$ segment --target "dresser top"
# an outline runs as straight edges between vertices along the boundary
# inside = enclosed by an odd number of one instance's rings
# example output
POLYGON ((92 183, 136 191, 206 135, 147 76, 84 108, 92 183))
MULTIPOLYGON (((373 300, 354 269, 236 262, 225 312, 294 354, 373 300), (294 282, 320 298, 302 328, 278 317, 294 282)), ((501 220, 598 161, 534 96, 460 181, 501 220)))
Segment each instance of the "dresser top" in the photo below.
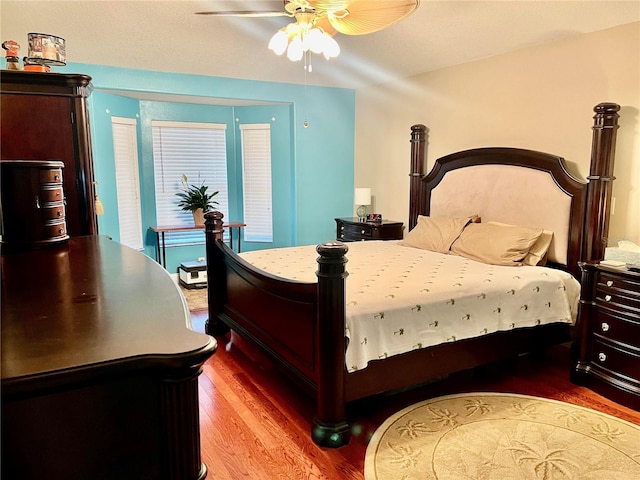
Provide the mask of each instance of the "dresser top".
POLYGON ((45 378, 54 383, 81 375, 88 370, 110 374, 136 368, 182 368, 203 361, 215 351, 216 343, 212 337, 191 330, 188 307, 176 284, 165 270, 148 257, 103 236, 72 237, 66 244, 28 250, 4 251, 1 258, 2 278, 1 332, 2 386, 5 394, 8 386, 25 388, 30 381, 45 378))

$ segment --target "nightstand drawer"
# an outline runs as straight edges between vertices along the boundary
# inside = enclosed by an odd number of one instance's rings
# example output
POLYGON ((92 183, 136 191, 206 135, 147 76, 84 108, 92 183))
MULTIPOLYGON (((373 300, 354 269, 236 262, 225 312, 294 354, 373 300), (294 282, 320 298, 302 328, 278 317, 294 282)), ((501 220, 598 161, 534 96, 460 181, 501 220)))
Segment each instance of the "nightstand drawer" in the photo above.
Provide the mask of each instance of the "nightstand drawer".
POLYGON ((597 283, 597 288, 598 290, 618 292, 627 296, 633 297, 640 300, 640 280, 636 280, 635 278, 626 278, 610 272, 601 271, 598 276, 597 283))
MULTIPOLYGON (((596 302, 600 307, 622 311, 626 311, 631 314, 640 315, 640 295, 628 290, 621 288, 623 285, 619 288, 613 287, 609 287, 603 284, 599 284, 596 288, 596 302)), ((613 284, 618 285, 623 283, 621 280, 613 284)))
POLYGON ((629 316, 622 315, 615 311, 609 310, 605 308, 599 308, 594 316, 593 323, 591 330, 595 336, 627 344, 640 349, 640 319, 629 316))
POLYGON ((368 225, 363 223, 362 225, 344 224, 342 230, 342 235, 344 235, 344 238, 356 240, 360 239, 364 240, 372 238, 372 228, 368 225))
POLYGON ((595 340, 592 345, 592 354, 591 363, 612 372, 618 375, 636 380, 640 380, 640 349, 635 351, 629 350, 606 343, 595 340))

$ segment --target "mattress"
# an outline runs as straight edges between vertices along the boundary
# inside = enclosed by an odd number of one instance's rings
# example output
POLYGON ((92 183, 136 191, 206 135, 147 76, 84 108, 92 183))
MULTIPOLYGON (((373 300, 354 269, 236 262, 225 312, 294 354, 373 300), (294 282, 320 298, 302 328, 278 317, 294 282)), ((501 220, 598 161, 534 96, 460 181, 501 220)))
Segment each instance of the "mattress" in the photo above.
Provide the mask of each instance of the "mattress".
MULTIPOLYGON (((488 265, 459 256, 443 254, 401 245, 396 241, 349 242, 346 289, 346 317, 345 334, 347 338, 346 367, 349 372, 365 368, 370 361, 407 352, 411 350, 517 328, 523 328, 558 322, 572 324, 576 320, 580 285, 570 273, 546 267, 522 266, 517 267, 488 265)), ((279 277, 306 282, 316 282, 316 245, 241 253, 244 259, 259 268, 279 277)))

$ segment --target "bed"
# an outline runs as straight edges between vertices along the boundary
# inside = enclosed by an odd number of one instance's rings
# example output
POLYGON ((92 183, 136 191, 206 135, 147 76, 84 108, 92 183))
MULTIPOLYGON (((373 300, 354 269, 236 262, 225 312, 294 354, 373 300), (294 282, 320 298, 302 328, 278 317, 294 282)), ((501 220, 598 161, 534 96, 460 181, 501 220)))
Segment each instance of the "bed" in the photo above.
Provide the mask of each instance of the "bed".
MULTIPOLYGON (((378 248, 375 265, 388 264, 394 247, 421 257, 437 255, 443 261, 458 257, 459 281, 451 281, 453 290, 464 284, 475 268, 485 280, 497 270, 509 270, 514 278, 528 270, 534 275, 547 276, 546 272, 557 271, 563 283, 551 289, 572 289, 579 275, 579 262, 602 259, 605 249, 619 105, 604 102, 595 106, 591 164, 587 181, 580 181, 568 172, 563 158, 535 151, 513 148, 480 148, 454 153, 438 159, 428 174, 423 173, 426 144, 426 126, 411 126, 409 233, 418 232, 422 222, 437 218, 470 218, 461 232, 472 231, 470 224, 531 225, 553 234, 543 266, 491 266, 489 274, 478 261, 457 255, 426 252, 401 242, 361 242, 349 245, 339 242, 327 242, 314 247, 317 264, 301 277, 270 268, 236 254, 222 241, 222 213, 210 211, 205 219, 209 309, 208 334, 228 328, 260 347, 280 367, 318 400, 311 436, 318 445, 337 448, 349 442, 350 429, 346 416, 346 403, 365 397, 423 383, 449 374, 534 351, 569 340, 575 311, 575 289, 566 301, 571 313, 558 314, 561 318, 538 324, 535 317, 521 320, 518 308, 493 308, 502 313, 500 326, 475 328, 478 334, 450 335, 430 346, 414 341, 414 347, 354 363, 347 360, 349 348, 363 341, 353 335, 353 288, 358 276, 358 265, 346 261, 351 257, 373 258, 361 249, 378 248)), ((436 308, 416 302, 412 311, 420 310, 436 323, 445 324, 436 308)), ((469 321, 478 309, 474 305, 461 313, 462 321, 469 321)), ((450 303, 464 304, 465 300, 441 291, 450 303)), ((483 290, 466 295, 481 298, 483 290)), ((395 281, 404 274, 389 273, 395 281)), ((530 313, 529 302, 520 311, 530 313)), ((528 290, 546 288, 529 284, 528 290)), ((437 287, 445 281, 435 280, 437 287)))

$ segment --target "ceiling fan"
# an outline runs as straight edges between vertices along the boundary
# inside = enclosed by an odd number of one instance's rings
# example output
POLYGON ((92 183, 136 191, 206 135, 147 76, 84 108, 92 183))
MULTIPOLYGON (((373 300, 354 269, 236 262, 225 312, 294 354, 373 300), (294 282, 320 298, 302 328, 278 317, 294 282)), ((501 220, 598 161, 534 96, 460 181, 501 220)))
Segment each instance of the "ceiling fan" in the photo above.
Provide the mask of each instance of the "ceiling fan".
POLYGON ((337 33, 349 35, 362 35, 377 32, 406 17, 418 7, 420 0, 283 0, 283 10, 259 11, 209 11, 197 12, 198 15, 251 17, 267 17, 284 16, 295 18, 294 22, 279 30, 272 38, 268 47, 280 56, 286 51, 289 59, 296 62, 305 57, 305 68, 309 52, 321 53, 328 59, 335 57, 340 53, 339 45, 332 37, 337 33))

